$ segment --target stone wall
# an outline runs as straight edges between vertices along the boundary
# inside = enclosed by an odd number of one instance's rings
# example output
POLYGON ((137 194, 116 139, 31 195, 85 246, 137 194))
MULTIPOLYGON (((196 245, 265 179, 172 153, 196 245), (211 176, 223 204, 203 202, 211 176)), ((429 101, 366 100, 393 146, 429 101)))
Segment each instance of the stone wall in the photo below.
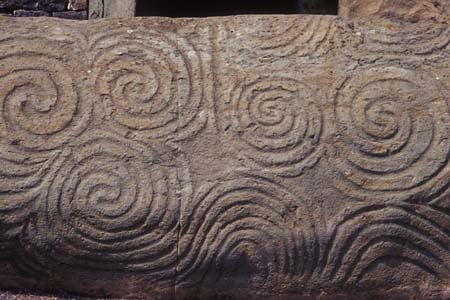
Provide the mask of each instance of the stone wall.
POLYGON ((87 19, 87 8, 88 10, 87 0, 0 0, 0 14, 18 17, 40 17, 42 16, 51 17, 49 16, 70 19, 87 19))

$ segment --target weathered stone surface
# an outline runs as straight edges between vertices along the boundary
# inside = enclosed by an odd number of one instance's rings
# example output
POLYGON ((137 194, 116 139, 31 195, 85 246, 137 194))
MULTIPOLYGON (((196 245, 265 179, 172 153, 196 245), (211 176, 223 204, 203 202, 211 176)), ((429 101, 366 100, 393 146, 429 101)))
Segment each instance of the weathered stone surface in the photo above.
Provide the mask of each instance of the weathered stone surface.
POLYGON ((39 0, 38 3, 37 7, 40 11, 41 10, 52 12, 59 11, 64 11, 66 7, 67 3, 67 1, 65 0, 39 0))
POLYGON ((132 17, 135 15, 136 5, 136 0, 112 0, 108 1, 96 0, 91 0, 89 3, 89 19, 93 19, 111 17, 132 17))
POLYGON ((69 19, 82 20, 86 20, 87 18, 87 11, 65 11, 61 12, 56 12, 52 13, 52 16, 55 17, 69 19))
POLYGON ((427 18, 432 19, 442 20, 443 16, 450 16, 450 1, 446 0, 375 0, 371 1, 359 0, 340 0, 339 7, 340 11, 340 15, 347 17, 353 17, 357 16, 362 17, 374 17, 374 16, 398 19, 403 19, 418 22, 427 18))
POLYGON ((68 8, 72 10, 87 10, 88 6, 87 0, 69 0, 68 8))
POLYGON ((37 4, 38 0, 0 0, 0 8, 23 9, 33 9, 37 7, 37 4))
POLYGON ((450 33, 449 20, 399 23, 321 16, 251 16, 241 17, 194 19, 142 18, 76 22, 43 18, 31 20, 0 18, 0 224, 0 287, 72 292, 80 295, 162 299, 379 299, 383 294, 395 299, 445 299, 449 297, 450 271, 450 33))
POLYGON ((66 4, 66 0, 0 0, 0 8, 23 9, 36 9, 46 11, 61 11, 65 9, 66 4))
POLYGON ((44 11, 26 10, 15 10, 13 14, 16 17, 37 17, 46 16, 50 16, 50 13, 44 11))

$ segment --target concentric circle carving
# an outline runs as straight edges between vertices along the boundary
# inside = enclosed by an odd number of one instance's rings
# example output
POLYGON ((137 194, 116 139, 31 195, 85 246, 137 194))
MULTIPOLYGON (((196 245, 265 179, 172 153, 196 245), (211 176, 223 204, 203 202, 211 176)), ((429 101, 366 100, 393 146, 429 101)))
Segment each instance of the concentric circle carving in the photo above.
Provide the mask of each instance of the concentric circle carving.
POLYGON ((180 259, 178 280, 180 287, 201 286, 220 288, 241 287, 273 291, 288 286, 294 286, 307 282, 311 275, 317 255, 313 249, 313 227, 307 207, 282 186, 268 178, 246 174, 235 176, 227 176, 211 184, 202 186, 194 201, 186 206, 183 214, 180 244, 180 259))
POLYGON ((246 161, 251 167, 267 169, 282 176, 296 176, 300 174, 307 168, 314 166, 320 158, 320 141, 322 133, 322 115, 316 93, 305 84, 294 79, 277 77, 263 77, 238 87, 232 95, 232 117, 233 127, 239 141, 240 150, 246 161))
MULTIPOLYGON (((258 61, 269 62, 292 57, 319 57, 323 56, 330 50, 335 38, 335 31, 334 18, 329 16, 285 16, 278 18, 275 22, 272 20, 273 16, 255 16, 245 21, 248 22, 247 35, 230 33, 230 38, 235 39, 235 43, 242 50, 248 51, 250 55, 249 60, 254 59, 258 61)), ((253 63, 250 61, 242 61, 242 63, 247 64, 253 63)), ((230 28, 229 32, 234 32, 233 28, 230 28)))
POLYGON ((367 197, 386 200, 393 199, 407 199, 418 195, 423 200, 447 184, 450 173, 449 161, 450 141, 450 117, 449 108, 445 98, 441 93, 437 80, 409 70, 393 67, 383 67, 363 71, 346 81, 335 97, 334 113, 336 130, 332 165, 340 174, 339 179, 335 180, 336 186, 343 192, 363 199, 367 197))
POLYGON ((101 97, 105 97, 112 103, 113 107, 111 114, 114 121, 127 130, 134 130, 155 138, 172 135, 176 132, 185 131, 195 131, 202 127, 207 115, 201 109, 203 95, 202 84, 202 70, 199 56, 195 49, 183 38, 170 33, 151 30, 144 32, 131 32, 115 31, 100 37, 93 42, 95 56, 94 75, 97 94, 101 97))
POLYGON ((63 57, 51 48, 45 46, 45 41, 38 43, 28 43, 24 40, 18 38, 7 42, 2 47, 0 59, 0 136, 10 143, 31 150, 50 150, 55 149, 79 134, 88 126, 92 106, 83 95, 78 78, 74 77, 72 67, 78 65, 74 61, 74 53, 66 44, 66 53, 63 57))
MULTIPOLYGON (((172 157, 168 162, 163 159, 163 154, 146 145, 119 138, 111 134, 102 132, 95 132, 89 137, 84 138, 76 148, 64 155, 64 159, 57 164, 58 169, 51 183, 43 205, 39 210, 36 228, 30 227, 29 235, 33 235, 33 231, 37 231, 41 237, 46 236, 52 241, 51 233, 58 232, 58 239, 54 242, 53 257, 49 267, 55 262, 63 262, 79 268, 96 270, 155 273, 160 278, 173 276, 177 259, 177 226, 179 210, 179 202, 175 191, 179 188, 179 176, 172 157)), ((34 244, 34 239, 29 236, 34 244)))

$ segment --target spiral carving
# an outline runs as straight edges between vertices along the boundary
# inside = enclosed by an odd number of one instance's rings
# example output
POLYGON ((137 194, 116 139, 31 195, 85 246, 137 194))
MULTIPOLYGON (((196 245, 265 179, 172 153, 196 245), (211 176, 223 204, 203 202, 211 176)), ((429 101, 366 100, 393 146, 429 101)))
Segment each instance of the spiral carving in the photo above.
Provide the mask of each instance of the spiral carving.
POLYGON ((232 119, 234 130, 240 142, 239 144, 246 162, 252 167, 267 169, 279 175, 290 177, 299 175, 307 168, 314 166, 321 156, 320 141, 322 133, 322 113, 318 106, 319 100, 314 91, 306 85, 296 80, 289 78, 277 78, 263 77, 235 89, 232 98, 232 119))
MULTIPOLYGON (((294 56, 299 57, 319 57, 324 55, 330 48, 331 42, 334 38, 335 29, 333 17, 327 16, 303 16, 300 17, 296 16, 287 16, 280 18, 275 22, 271 21, 273 17, 263 16, 259 16, 249 19, 248 34, 244 35, 233 35, 230 37, 238 39, 235 44, 241 48, 243 44, 251 56, 251 58, 260 61, 267 62, 277 60, 294 56)), ((243 61, 244 64, 252 63, 243 61)))
POLYGON ((373 1, 369 6, 361 2, 355 2, 348 5, 344 5, 343 15, 364 17, 385 16, 390 16, 390 18, 385 18, 383 22, 367 22, 367 20, 359 20, 354 23, 354 30, 362 37, 359 49, 364 50, 361 54, 367 56, 367 51, 386 55, 386 54, 398 56, 425 56, 434 55, 439 56, 442 50, 446 49, 450 43, 450 26, 447 20, 448 10, 444 1, 437 0, 433 1, 409 1, 399 2, 394 4, 390 1, 382 0, 373 1), (405 24, 414 24, 414 26, 405 26, 405 24))
POLYGON ((394 273, 404 275, 412 266, 413 273, 419 274, 423 272, 429 278, 440 279, 447 278, 450 271, 450 255, 448 250, 450 246, 450 233, 448 229, 450 218, 448 211, 433 208, 428 206, 403 203, 399 205, 374 205, 359 207, 345 212, 330 228, 330 236, 326 243, 323 264, 323 281, 353 285, 365 280, 370 280, 374 277, 372 272, 376 272, 378 266, 384 265, 384 272, 389 271, 389 262, 396 267, 394 273), (417 268, 422 272, 416 272, 417 268))
POLYGON ((314 249, 312 224, 308 210, 303 203, 296 199, 285 189, 271 179, 254 175, 242 174, 238 176, 226 176, 218 181, 202 187, 193 202, 188 203, 183 210, 181 225, 179 274, 178 279, 180 288, 203 285, 209 288, 237 288, 241 287, 268 290, 272 291, 290 286, 294 287, 307 282, 311 275, 318 250, 314 249))
POLYGON ((16 38, 2 43, 1 47, 0 62, 0 136, 10 143, 31 150, 51 150, 56 149, 75 136, 81 133, 88 125, 91 112, 91 106, 79 88, 80 84, 77 79, 73 77, 73 67, 78 65, 75 61, 75 54, 70 52, 71 48, 65 45, 67 50, 63 57, 54 51, 53 47, 62 47, 59 43, 49 41, 37 43, 30 43, 26 39, 16 38))
POLYGON ((165 136, 170 136, 177 132, 178 136, 194 134, 204 126, 207 115, 202 109, 203 94, 202 85, 202 70, 199 56, 195 49, 183 38, 167 32, 161 32, 150 30, 145 32, 130 31, 131 33, 120 31, 110 32, 93 40, 92 44, 94 56, 94 77, 97 94, 102 97, 107 97, 113 106, 112 118, 120 125, 127 130, 135 130, 148 136, 157 138, 165 136))
POLYGON ((49 173, 50 173, 51 167, 55 160, 55 156, 44 154, 35 154, 32 157, 28 151, 20 151, 13 146, 4 145, 0 145, 0 164, 2 168, 0 172, 0 241, 5 241, 18 236, 22 230, 29 216, 32 212, 34 207, 34 202, 38 197, 40 189, 49 173))
POLYGON ((450 151, 450 113, 446 99, 441 93, 437 80, 426 75, 395 67, 373 68, 360 73, 346 82, 336 95, 334 109, 336 133, 331 166, 336 167, 340 176, 335 181, 337 189, 361 199, 368 197, 382 201, 396 199, 428 199, 443 188, 447 184, 450 173, 449 159, 450 151))
MULTIPOLYGON (((68 33, 63 39, 50 39, 18 35, 13 37, 3 35, 0 41, 0 170, 0 246, 11 244, 16 247, 15 240, 20 235, 34 211, 40 192, 63 145, 84 131, 89 123, 92 107, 82 90, 78 78, 73 76, 72 70, 76 74, 81 72, 76 63, 77 49, 71 45, 79 37, 68 33), (53 50, 64 46, 65 55, 53 50)), ((13 246, 11 254, 17 252, 13 246)))
POLYGON ((52 243, 54 256, 47 265, 56 266, 55 261, 65 263, 84 270, 94 270, 136 272, 147 272, 159 279, 169 278, 174 275, 177 258, 177 224, 179 208, 176 192, 178 185, 178 177, 173 158, 166 162, 163 154, 153 148, 126 140, 104 132, 93 132, 90 136, 81 141, 78 147, 64 154, 64 159, 58 163, 58 169, 44 198, 36 221, 30 222, 36 226, 29 226, 27 236, 35 244, 34 236, 48 237, 47 243, 52 243), (52 233, 58 232, 58 239, 53 242, 52 233))
POLYGON ((450 26, 445 22, 421 22, 413 29, 409 26, 404 26, 404 22, 391 22, 386 26, 380 26, 380 24, 370 24, 366 23, 355 25, 363 28, 354 28, 362 35, 364 42, 361 46, 362 50, 370 52, 397 55, 414 55, 423 56, 432 54, 436 55, 450 44, 450 26))

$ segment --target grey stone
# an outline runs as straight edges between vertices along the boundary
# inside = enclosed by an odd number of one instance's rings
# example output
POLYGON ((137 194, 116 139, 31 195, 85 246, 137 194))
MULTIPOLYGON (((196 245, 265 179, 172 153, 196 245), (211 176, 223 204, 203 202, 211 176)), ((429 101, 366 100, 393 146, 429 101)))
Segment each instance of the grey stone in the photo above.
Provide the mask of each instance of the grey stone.
POLYGON ((65 10, 68 2, 65 0, 0 0, 0 8, 21 9, 33 9, 47 11, 61 11, 65 10))
POLYGON ((69 0, 68 9, 73 10, 87 10, 88 8, 88 4, 87 0, 69 0))
POLYGON ((96 0, 91 0, 89 3, 89 19, 103 18, 108 17, 132 17, 135 15, 136 5, 136 0, 112 0, 108 1, 96 0))
POLYGON ((37 0, 0 0, 0 8, 19 9, 35 9, 37 6, 37 0))
POLYGON ((15 10, 13 15, 16 17, 37 17, 46 16, 50 16, 50 13, 44 11, 28 10, 15 10))
POLYGON ((54 17, 69 19, 82 20, 86 20, 87 18, 87 11, 64 11, 62 12, 53 12, 52 15, 54 17))
POLYGON ((40 10, 42 10, 52 12, 63 11, 66 9, 68 1, 66 0, 39 0, 37 8, 40 10))

